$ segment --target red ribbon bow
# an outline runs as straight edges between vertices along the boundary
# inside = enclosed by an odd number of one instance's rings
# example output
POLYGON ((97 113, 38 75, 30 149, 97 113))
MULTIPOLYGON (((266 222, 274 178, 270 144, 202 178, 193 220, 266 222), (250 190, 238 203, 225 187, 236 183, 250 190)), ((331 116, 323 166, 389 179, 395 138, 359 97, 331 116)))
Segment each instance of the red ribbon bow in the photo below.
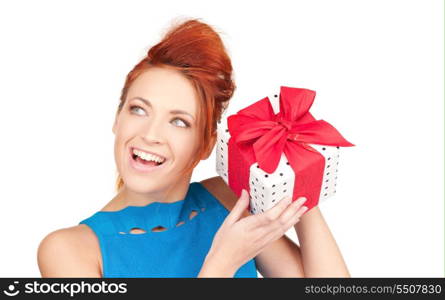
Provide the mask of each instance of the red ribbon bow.
MULTIPOLYGON (((309 111, 315 97, 315 91, 304 89, 281 86, 280 91, 280 111, 276 116, 267 97, 241 110, 236 114, 228 117, 228 127, 231 137, 237 145, 241 154, 247 157, 252 155, 252 150, 259 167, 268 173, 273 173, 278 165, 283 152, 296 174, 308 176, 315 180, 319 193, 321 186, 321 181, 323 177, 324 157, 307 144, 316 144, 332 146, 355 146, 350 143, 331 125, 323 120, 316 120, 309 111)), ((306 189, 314 189, 313 186, 306 189)))

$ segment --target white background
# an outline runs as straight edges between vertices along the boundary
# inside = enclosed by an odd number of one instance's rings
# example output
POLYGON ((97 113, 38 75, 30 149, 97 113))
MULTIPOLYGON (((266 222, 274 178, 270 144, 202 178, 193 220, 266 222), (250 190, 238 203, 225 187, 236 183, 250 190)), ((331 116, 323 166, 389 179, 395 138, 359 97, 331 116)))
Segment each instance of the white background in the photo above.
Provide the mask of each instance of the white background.
MULTIPOLYGON (((28 1, 0 2, 0 95, 0 228, 1 232, 0 277, 40 277, 36 257, 38 244, 48 233, 60 228, 73 226, 104 206, 113 197, 116 172, 114 161, 112 123, 125 77, 130 70, 161 37, 173 19, 179 17, 198 17, 219 30, 233 60, 237 89, 229 109, 230 114, 267 95, 278 86, 285 85, 315 90, 317 95, 311 110, 313 115, 334 125, 356 147, 342 148, 336 195, 319 206, 341 250, 353 277, 438 277, 444 275, 443 111, 444 95, 443 0, 395 1, 317 1, 219 1, 218 5, 211 1, 75 1, 28 1)), ((213 155, 195 169, 192 181, 215 176, 213 155)), ((295 239, 296 235, 291 230, 288 235, 295 239)))

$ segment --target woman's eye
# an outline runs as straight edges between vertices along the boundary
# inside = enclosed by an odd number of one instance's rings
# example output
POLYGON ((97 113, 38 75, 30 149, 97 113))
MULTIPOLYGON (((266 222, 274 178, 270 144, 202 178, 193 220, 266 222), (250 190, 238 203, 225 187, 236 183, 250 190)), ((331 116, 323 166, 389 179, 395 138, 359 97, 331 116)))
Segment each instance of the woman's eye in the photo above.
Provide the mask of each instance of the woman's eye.
POLYGON ((174 120, 174 121, 178 120, 182 122, 180 123, 184 124, 179 127, 184 127, 185 128, 190 126, 184 121, 181 119, 177 118, 175 119, 174 120))
POLYGON ((130 111, 132 111, 136 109, 140 109, 140 110, 144 111, 140 106, 134 105, 132 106, 130 106, 130 111))
MULTIPOLYGON (((179 124, 183 123, 181 124, 183 125, 179 125, 179 127, 183 127, 186 128, 190 126, 188 123, 183 120, 179 118, 176 118, 172 121, 177 121, 177 120, 181 122, 179 124)), ((141 107, 137 105, 132 105, 134 106, 130 106, 130 111, 132 112, 136 110, 140 110, 145 112, 145 110, 141 107)), ((141 114, 135 113, 139 115, 141 114)))

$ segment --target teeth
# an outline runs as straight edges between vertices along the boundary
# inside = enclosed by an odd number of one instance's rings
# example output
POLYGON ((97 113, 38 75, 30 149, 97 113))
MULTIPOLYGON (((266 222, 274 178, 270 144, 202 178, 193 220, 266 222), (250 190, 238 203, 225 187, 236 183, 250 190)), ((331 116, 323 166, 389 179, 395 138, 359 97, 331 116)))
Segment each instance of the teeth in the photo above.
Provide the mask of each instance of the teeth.
POLYGON ((133 153, 143 159, 147 161, 154 161, 158 163, 162 163, 164 160, 164 159, 155 155, 154 155, 147 153, 134 149, 133 148, 133 153))

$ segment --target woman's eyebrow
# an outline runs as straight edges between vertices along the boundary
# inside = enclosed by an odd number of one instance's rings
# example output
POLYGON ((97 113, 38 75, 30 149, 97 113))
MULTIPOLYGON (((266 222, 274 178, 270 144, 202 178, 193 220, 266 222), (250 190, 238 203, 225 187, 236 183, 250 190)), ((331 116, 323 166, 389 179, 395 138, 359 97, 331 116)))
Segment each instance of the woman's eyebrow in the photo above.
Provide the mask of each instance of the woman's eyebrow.
MULTIPOLYGON (((172 114, 184 114, 188 115, 194 120, 196 119, 189 113, 183 110, 180 110, 176 109, 169 112, 172 114)), ((131 99, 133 100, 136 99, 140 100, 145 103, 148 107, 152 108, 152 106, 149 100, 141 97, 135 97, 131 99)))

